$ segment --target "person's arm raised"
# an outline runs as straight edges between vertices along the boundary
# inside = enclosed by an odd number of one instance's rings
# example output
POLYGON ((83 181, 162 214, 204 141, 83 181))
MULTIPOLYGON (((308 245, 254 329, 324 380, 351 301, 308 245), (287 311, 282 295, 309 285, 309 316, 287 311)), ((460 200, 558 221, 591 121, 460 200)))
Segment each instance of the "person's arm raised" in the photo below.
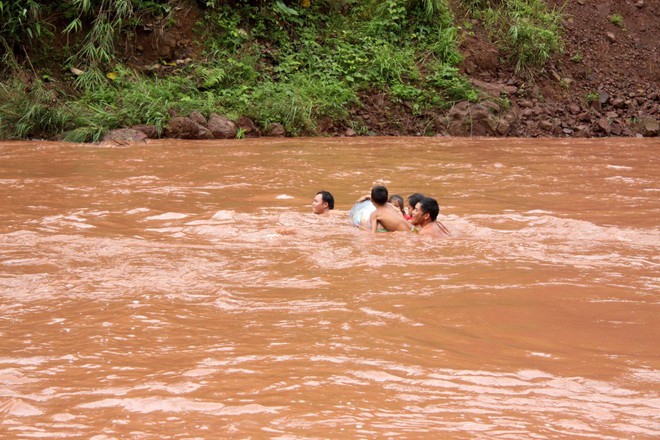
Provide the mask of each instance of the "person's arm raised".
POLYGON ((378 211, 374 211, 370 216, 370 221, 371 227, 370 231, 371 233, 375 233, 377 232, 378 222, 378 211))

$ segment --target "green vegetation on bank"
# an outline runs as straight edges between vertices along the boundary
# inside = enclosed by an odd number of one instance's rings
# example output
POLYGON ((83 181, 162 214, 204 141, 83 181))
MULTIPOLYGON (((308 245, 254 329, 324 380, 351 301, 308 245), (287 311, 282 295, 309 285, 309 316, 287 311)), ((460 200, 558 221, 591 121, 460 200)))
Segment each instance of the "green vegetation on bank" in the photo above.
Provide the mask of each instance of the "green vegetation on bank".
POLYGON ((313 133, 319 120, 327 118, 363 134, 369 128, 350 118, 350 109, 363 105, 362 97, 380 93, 394 103, 404 103, 411 116, 422 118, 462 100, 477 101, 478 93, 458 71, 462 30, 458 17, 464 9, 483 21, 491 32, 491 37, 521 73, 531 74, 562 46, 559 25, 559 11, 549 11, 541 0, 460 1, 432 0, 234 0, 198 0, 194 6, 188 0, 72 0, 64 3, 33 0, 0 0, 0 56, 4 69, 0 83, 0 138, 60 137, 73 141, 96 141, 109 129, 138 124, 154 124, 161 132, 170 119, 170 109, 185 115, 196 109, 207 115, 214 111, 235 120, 244 115, 263 127, 278 121, 293 135, 313 133), (137 26, 156 20, 166 28, 175 25, 177 9, 183 7, 198 7, 203 11, 196 27, 197 40, 203 43, 200 54, 191 61, 176 63, 162 59, 163 69, 139 69, 129 67, 119 54, 119 42, 131 42, 137 26))
POLYGON ((553 54, 563 51, 563 42, 561 36, 561 11, 549 10, 543 0, 504 0, 500 2, 489 0, 469 0, 476 16, 483 19, 491 37, 507 56, 509 61, 513 63, 517 72, 532 77, 535 71, 543 67, 545 63, 553 54), (501 3, 501 7, 497 8, 492 6, 493 3, 501 3))

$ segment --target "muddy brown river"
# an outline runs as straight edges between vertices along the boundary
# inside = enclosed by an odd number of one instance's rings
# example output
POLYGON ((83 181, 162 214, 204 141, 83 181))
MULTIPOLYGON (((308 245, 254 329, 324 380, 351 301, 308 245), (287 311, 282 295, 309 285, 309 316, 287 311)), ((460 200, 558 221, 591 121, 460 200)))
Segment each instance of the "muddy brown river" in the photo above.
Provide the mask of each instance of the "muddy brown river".
POLYGON ((148 144, 109 147, 41 142, 1 142, 0 152, 0 438, 161 439, 273 438, 624 439, 651 439, 660 436, 660 139, 566 140, 557 139, 337 138, 227 141, 154 141, 148 144), (377 181, 404 197, 416 191, 439 199, 440 218, 454 237, 434 242, 409 233, 371 235, 349 225, 347 211, 377 181), (335 215, 327 219, 311 213, 311 200, 321 188, 333 192, 336 202, 335 215))

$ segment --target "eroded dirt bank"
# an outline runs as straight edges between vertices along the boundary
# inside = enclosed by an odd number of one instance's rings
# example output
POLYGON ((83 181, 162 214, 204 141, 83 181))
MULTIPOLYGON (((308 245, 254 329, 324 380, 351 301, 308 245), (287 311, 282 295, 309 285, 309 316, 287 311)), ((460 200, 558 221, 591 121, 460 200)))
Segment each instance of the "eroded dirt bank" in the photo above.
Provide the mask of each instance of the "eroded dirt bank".
POLYGON ((463 104, 440 117, 439 123, 444 124, 445 132, 453 135, 538 136, 586 137, 617 136, 657 136, 659 131, 658 122, 660 118, 660 0, 598 1, 579 0, 575 1, 549 0, 549 5, 563 9, 565 49, 563 55, 555 58, 533 82, 514 74, 512 66, 501 63, 497 51, 488 41, 482 23, 474 20, 474 35, 468 36, 463 45, 464 61, 462 67, 475 86, 497 99, 485 109, 481 106, 463 104), (475 111, 481 121, 470 124, 456 122, 474 118, 475 111), (623 25, 612 23, 612 17, 615 13, 622 17, 623 25), (495 121, 487 117, 487 113, 499 115, 495 121))

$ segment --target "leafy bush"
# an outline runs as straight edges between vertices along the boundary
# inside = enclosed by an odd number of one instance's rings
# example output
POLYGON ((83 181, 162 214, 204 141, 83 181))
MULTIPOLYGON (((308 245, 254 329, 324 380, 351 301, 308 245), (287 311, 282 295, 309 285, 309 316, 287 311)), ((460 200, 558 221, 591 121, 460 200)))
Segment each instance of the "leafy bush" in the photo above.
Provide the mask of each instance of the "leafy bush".
POLYGON ((287 130, 293 134, 297 134, 307 131, 313 131, 316 127, 315 121, 324 117, 328 117, 340 121, 345 119, 348 115, 348 108, 357 102, 357 97, 354 91, 342 82, 332 78, 314 78, 299 74, 293 76, 290 82, 284 83, 264 82, 252 92, 248 102, 249 108, 243 108, 241 113, 252 117, 263 126, 267 126, 270 122, 278 122, 283 123, 287 130))
POLYGON ((443 94, 443 101, 447 104, 451 104, 457 101, 466 100, 473 101, 477 101, 478 95, 467 79, 458 75, 457 68, 446 64, 439 64, 434 67, 433 71, 429 76, 428 80, 430 84, 440 89, 443 94))

